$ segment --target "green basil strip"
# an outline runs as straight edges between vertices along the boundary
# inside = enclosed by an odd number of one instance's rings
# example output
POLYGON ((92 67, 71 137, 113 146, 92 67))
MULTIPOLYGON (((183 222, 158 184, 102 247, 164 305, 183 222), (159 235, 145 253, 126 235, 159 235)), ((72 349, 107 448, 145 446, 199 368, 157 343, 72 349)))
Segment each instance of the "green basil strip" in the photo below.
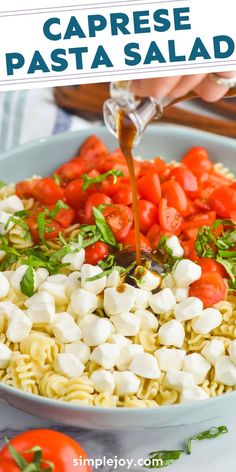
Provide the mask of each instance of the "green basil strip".
POLYGON ((183 450, 163 450, 159 451, 150 452, 149 457, 151 464, 144 467, 151 469, 155 469, 167 467, 172 464, 179 459, 184 452, 183 450))
POLYGON ((93 213, 95 220, 97 228, 99 229, 103 237, 104 242, 112 246, 116 246, 116 240, 114 235, 104 216, 98 209, 94 207, 93 209, 93 213))
POLYGON ((206 431, 201 432, 193 436, 187 441, 186 446, 186 450, 187 454, 191 454, 192 450, 192 441, 197 440, 199 441, 209 439, 214 439, 222 435, 223 434, 228 433, 228 430, 226 426, 220 426, 218 427, 213 427, 206 431))
POLYGON ((21 291, 23 294, 29 297, 31 297, 34 293, 34 272, 32 267, 30 266, 29 265, 20 283, 21 291))

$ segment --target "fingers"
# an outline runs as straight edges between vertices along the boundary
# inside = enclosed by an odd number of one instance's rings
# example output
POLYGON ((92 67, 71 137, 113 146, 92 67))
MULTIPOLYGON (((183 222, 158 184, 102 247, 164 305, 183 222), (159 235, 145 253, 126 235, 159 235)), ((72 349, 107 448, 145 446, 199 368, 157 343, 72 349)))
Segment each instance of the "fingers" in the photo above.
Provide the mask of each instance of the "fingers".
POLYGON ((174 88, 181 79, 181 77, 167 77, 165 78, 149 79, 141 80, 137 80, 133 81, 131 87, 131 91, 135 94, 141 96, 151 96, 156 98, 161 99, 169 95, 170 91, 174 88))
MULTIPOLYGON (((194 89, 194 90, 200 97, 206 101, 211 102, 217 101, 218 100, 224 96, 227 92, 229 88, 224 86, 219 85, 213 82, 209 77, 210 76, 205 76, 207 77, 198 84, 194 89)), ((235 76, 236 72, 223 72, 221 73, 217 73, 218 76, 225 78, 230 78, 235 76)))
POLYGON ((181 78, 181 79, 174 88, 170 91, 169 96, 169 98, 173 98, 174 99, 185 95, 191 91, 195 89, 195 87, 199 85, 206 76, 205 74, 197 74, 195 75, 185 76, 181 78))

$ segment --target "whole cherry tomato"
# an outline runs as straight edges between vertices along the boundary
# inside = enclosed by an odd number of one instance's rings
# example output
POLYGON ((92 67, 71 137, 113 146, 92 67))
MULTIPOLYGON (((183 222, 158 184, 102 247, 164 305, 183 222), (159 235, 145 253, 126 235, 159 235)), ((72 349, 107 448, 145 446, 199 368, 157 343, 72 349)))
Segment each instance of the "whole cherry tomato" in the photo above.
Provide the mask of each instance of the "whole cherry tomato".
POLYGON ((87 264, 96 265, 101 260, 107 257, 109 253, 109 248, 107 244, 103 242, 99 241, 91 245, 86 247, 85 250, 85 260, 87 264))

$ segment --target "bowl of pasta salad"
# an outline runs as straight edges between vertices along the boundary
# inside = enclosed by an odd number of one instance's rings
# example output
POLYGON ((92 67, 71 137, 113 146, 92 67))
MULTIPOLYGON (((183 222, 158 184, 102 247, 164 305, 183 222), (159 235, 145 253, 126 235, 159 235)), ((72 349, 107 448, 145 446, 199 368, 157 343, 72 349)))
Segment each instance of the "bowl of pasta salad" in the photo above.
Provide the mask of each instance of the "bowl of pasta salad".
POLYGON ((131 187, 126 162, 113 137, 103 128, 63 134, 21 146, 3 155, 0 161, 1 176, 0 189, 0 395, 12 405, 27 412, 62 423, 94 429, 150 428, 192 423, 217 416, 234 407, 236 400, 236 185, 234 175, 236 168, 236 144, 232 140, 172 125, 148 127, 136 154, 134 165, 137 184, 142 258, 138 265, 135 258, 135 242, 131 187))

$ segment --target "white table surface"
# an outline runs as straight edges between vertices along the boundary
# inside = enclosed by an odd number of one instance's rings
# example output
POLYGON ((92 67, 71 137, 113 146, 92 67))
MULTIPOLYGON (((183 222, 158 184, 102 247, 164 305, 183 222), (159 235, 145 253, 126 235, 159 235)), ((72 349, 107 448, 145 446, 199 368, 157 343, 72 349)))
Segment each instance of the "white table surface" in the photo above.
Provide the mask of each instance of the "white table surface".
MULTIPOLYGON (((170 428, 166 429, 134 432, 123 431, 118 433, 91 431, 59 426, 29 415, 15 409, 0 400, 0 445, 4 436, 11 437, 22 431, 40 427, 51 427, 67 433, 79 441, 85 449, 89 457, 94 458, 107 457, 131 458, 135 459, 147 457, 149 452, 154 450, 171 449, 181 449, 186 439, 196 433, 208 429, 213 426, 226 425, 230 432, 214 440, 195 442, 193 448, 192 456, 182 456, 180 460, 165 470, 176 472, 236 472, 236 411, 227 418, 219 417, 214 424, 207 422, 187 427, 170 428)), ((0 157, 2 152, 14 146, 32 139, 68 130, 81 129, 92 125, 79 118, 69 116, 64 112, 56 108, 52 98, 52 92, 49 88, 40 90, 9 92, 0 94, 0 128, 5 130, 0 143, 0 157), (21 129, 17 129, 21 123, 21 129)), ((98 471, 113 472, 114 468, 102 467, 98 471)), ((149 469, 131 468, 131 472, 149 469)), ((115 469, 126 472, 126 468, 115 469)))

